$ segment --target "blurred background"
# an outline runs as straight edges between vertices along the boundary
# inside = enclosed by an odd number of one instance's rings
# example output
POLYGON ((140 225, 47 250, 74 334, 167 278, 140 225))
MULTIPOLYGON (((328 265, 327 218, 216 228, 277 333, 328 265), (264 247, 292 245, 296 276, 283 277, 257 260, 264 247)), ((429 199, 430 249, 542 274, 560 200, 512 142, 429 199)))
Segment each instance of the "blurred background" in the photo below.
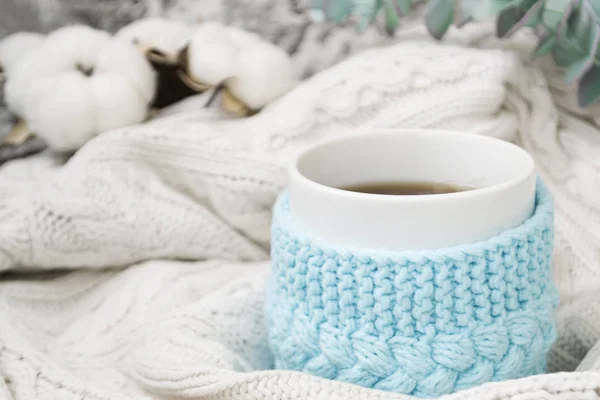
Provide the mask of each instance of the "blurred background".
MULTIPOLYGON (((307 9, 308 0, 0 0, 0 39, 15 32, 26 31, 46 33, 66 25, 83 24, 114 33, 127 24, 144 17, 163 17, 191 22, 215 20, 253 32, 284 49, 292 58, 295 78, 304 79, 329 67, 360 50, 390 41, 390 37, 380 25, 375 24, 359 34, 354 26, 343 24, 315 23, 307 9)), ((0 80, 0 141, 7 135, 14 122, 6 109, 3 97, 2 83, 0 80)), ((24 154, 34 150, 31 146, 42 146, 38 140, 28 142, 15 150, 24 154)), ((0 163, 15 156, 12 148, 9 154, 3 154, 4 149, 0 149, 0 163)))

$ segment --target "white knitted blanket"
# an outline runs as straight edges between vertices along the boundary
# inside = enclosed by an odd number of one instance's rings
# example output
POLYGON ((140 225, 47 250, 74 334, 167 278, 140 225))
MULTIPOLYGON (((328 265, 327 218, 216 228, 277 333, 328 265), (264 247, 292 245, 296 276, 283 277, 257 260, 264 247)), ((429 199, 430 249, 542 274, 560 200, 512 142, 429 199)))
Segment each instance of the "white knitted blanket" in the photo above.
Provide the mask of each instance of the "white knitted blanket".
POLYGON ((428 41, 419 29, 402 33, 395 45, 366 51, 311 78, 253 118, 231 121, 217 110, 201 110, 202 98, 191 99, 165 112, 161 118, 140 126, 104 134, 88 144, 65 165, 47 155, 12 162, 0 167, 0 271, 5 271, 0 282, 0 399, 220 399, 315 400, 406 399, 410 397, 361 388, 293 372, 272 370, 272 360, 268 350, 262 308, 265 279, 269 272, 268 249, 271 206, 286 182, 284 165, 296 151, 320 138, 342 135, 363 127, 425 127, 466 131, 515 141, 533 154, 543 177, 555 196, 557 235, 554 269, 562 300, 559 312, 559 338, 548 363, 551 371, 573 371, 490 384, 445 397, 449 399, 591 399, 600 398, 600 367, 594 351, 580 363, 600 337, 600 161, 600 122, 575 107, 573 94, 561 85, 560 74, 548 67, 544 73, 518 54, 527 52, 528 38, 501 44, 518 50, 501 49, 486 26, 474 25, 453 34, 445 46, 428 41))

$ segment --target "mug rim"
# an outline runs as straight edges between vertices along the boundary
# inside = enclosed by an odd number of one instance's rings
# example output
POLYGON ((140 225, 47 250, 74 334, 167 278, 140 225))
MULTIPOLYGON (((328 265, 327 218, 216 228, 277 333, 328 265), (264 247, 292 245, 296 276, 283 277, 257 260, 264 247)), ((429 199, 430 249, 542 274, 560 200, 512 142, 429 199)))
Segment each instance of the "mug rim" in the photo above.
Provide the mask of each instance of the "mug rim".
POLYGON ((358 199, 388 202, 427 202, 445 200, 456 200, 499 192, 528 180, 535 171, 535 162, 530 154, 518 145, 508 141, 484 135, 440 129, 400 128, 378 128, 376 129, 364 129, 347 135, 321 140, 304 149, 296 155, 288 166, 289 179, 316 189, 327 192, 333 195, 352 197, 358 199), (459 192, 435 194, 404 195, 390 194, 381 194, 358 192, 351 191, 323 184, 309 178, 300 172, 299 165, 303 157, 307 156, 312 152, 324 146, 349 141, 366 137, 396 137, 400 135, 423 134, 427 134, 457 137, 475 141, 491 143, 498 146, 503 146, 523 156, 528 165, 517 176, 499 183, 487 186, 459 192))

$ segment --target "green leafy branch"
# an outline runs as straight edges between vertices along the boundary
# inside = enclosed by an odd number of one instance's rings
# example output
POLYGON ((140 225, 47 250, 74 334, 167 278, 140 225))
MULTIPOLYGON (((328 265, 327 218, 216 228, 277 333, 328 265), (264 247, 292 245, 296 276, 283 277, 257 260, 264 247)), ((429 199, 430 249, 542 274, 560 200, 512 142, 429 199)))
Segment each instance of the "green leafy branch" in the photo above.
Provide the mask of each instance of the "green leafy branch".
MULTIPOLYGON (((583 107, 600 101, 600 0, 429 0, 426 5, 425 18, 426 27, 431 35, 437 39, 441 39, 452 25, 460 27, 471 21, 496 16, 496 32, 498 37, 507 37, 524 27, 530 27, 538 34, 539 43, 533 54, 538 57, 549 54, 557 65, 565 70, 565 79, 568 84, 577 84, 579 104, 583 107)), ((392 35, 400 25, 402 17, 408 15, 416 5, 425 0, 312 0, 312 8, 321 11, 326 19, 337 22, 355 21, 361 30, 374 23, 377 16, 383 13, 386 30, 392 35)))

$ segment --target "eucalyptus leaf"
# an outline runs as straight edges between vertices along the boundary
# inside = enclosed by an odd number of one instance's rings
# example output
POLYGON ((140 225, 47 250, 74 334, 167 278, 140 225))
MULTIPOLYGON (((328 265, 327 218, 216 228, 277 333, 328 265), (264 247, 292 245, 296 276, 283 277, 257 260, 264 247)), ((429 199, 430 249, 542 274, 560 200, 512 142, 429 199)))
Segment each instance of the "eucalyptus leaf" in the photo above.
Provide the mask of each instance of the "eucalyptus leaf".
POLYGON ((497 19, 496 30, 497 28, 497 36, 502 37, 509 36, 515 33, 516 31, 524 26, 535 26, 535 24, 539 22, 539 17, 541 13, 543 3, 529 0, 528 4, 524 4, 518 7, 513 7, 505 10, 500 13, 497 19))
POLYGON ((442 38, 454 20, 455 4, 455 0, 431 0, 428 4, 428 9, 425 18, 426 27, 430 34, 435 38, 439 40, 442 38))
POLYGON ((392 0, 394 4, 396 11, 398 15, 408 15, 410 12, 412 8, 412 1, 410 0, 392 0))
POLYGON ((595 20, 599 22, 600 24, 600 2, 597 0, 583 0, 583 5, 593 12, 595 15, 595 20))
POLYGON ((509 8, 515 7, 519 5, 520 1, 518 0, 478 0, 474 3, 473 1, 471 15, 476 19, 484 19, 495 15, 509 8))
POLYGON ((325 0, 321 0, 323 10, 328 20, 331 20, 335 22, 341 22, 348 18, 352 10, 352 6, 351 2, 347 1, 325 0))
POLYGON ((553 58, 557 65, 567 68, 565 77, 567 82, 571 83, 578 79, 588 71, 594 63, 597 57, 597 53, 599 44, 600 30, 593 17, 584 8, 578 7, 573 9, 567 21, 566 27, 563 32, 558 38, 558 42, 553 51, 553 58))
POLYGON ((383 17, 386 29, 391 34, 400 26, 402 17, 408 15, 416 3, 426 2, 425 24, 430 34, 440 40, 452 24, 459 27, 472 20, 483 19, 497 14, 496 27, 497 35, 501 37, 509 36, 526 26, 532 27, 539 38, 537 48, 532 52, 532 56, 537 57, 551 54, 554 61, 558 66, 565 69, 565 80, 570 83, 579 81, 580 103, 586 104, 600 100, 600 85, 598 81, 600 62, 600 0, 310 0, 312 9, 321 11, 328 20, 341 21, 351 18, 358 23, 360 30, 364 30, 368 25, 373 24, 377 17, 383 17))
POLYGON ((552 49, 556 42, 556 37, 552 34, 547 34, 546 36, 541 38, 536 49, 534 50, 533 55, 539 57, 549 54, 552 50, 552 49))
POLYGON ((459 29, 465 25, 469 22, 473 20, 473 15, 472 17, 471 12, 473 5, 470 1, 466 0, 457 0, 456 2, 454 16, 454 23, 459 29))
POLYGON ((386 28, 387 34, 391 35, 395 32, 399 24, 399 15, 394 4, 395 0, 383 0, 383 7, 385 12, 386 28))
POLYGON ((557 41, 552 49, 552 57, 554 61, 559 67, 564 68, 568 67, 575 57, 576 60, 578 56, 581 56, 578 51, 574 51, 573 48, 568 46, 563 42, 565 41, 557 41))
POLYGON ((532 4, 527 6, 527 11, 524 17, 523 26, 527 26, 533 28, 539 25, 541 16, 543 9, 543 2, 536 0, 531 0, 532 4))
MULTIPOLYGON (((567 83, 571 83, 578 80, 590 70, 594 64, 595 57, 595 53, 590 53, 581 59, 571 63, 568 67, 565 74, 565 79, 567 83)), ((599 34, 596 39, 596 44, 600 38, 599 34)))
POLYGON ((521 20, 525 14, 519 7, 512 7, 502 11, 498 16, 496 22, 496 33, 498 37, 505 37, 521 20))
POLYGON ((355 0, 353 9, 352 13, 357 16, 359 23, 359 30, 364 31, 371 24, 372 24, 378 12, 381 7, 381 0, 355 0))
POLYGON ((566 72, 566 81, 570 83, 581 78, 586 73, 587 73, 598 60, 598 51, 600 44, 600 28, 597 24, 593 16, 585 12, 585 9, 580 8, 577 13, 572 23, 569 27, 568 38, 573 44, 573 48, 576 48, 583 56, 577 60, 571 63, 566 72))
POLYGON ((529 10, 530 9, 535 5, 543 5, 544 2, 543 1, 535 0, 521 0, 519 4, 519 7, 525 10, 529 10))
POLYGON ((545 0, 543 10, 541 14, 541 21, 544 26, 550 30, 555 32, 559 32, 559 28, 563 29, 575 6, 573 0, 545 0))
POLYGON ((581 8, 573 12, 568 22, 568 29, 567 33, 570 40, 577 43, 580 48, 587 53, 591 52, 595 53, 597 49, 597 43, 594 45, 597 34, 600 30, 593 16, 585 12, 585 9, 581 8))
POLYGON ((322 1, 320 0, 310 0, 309 5, 310 8, 317 9, 321 9, 322 7, 322 1))
POLYGON ((586 107, 596 102, 600 99, 600 67, 595 65, 580 79, 578 87, 578 102, 581 107, 586 107))

